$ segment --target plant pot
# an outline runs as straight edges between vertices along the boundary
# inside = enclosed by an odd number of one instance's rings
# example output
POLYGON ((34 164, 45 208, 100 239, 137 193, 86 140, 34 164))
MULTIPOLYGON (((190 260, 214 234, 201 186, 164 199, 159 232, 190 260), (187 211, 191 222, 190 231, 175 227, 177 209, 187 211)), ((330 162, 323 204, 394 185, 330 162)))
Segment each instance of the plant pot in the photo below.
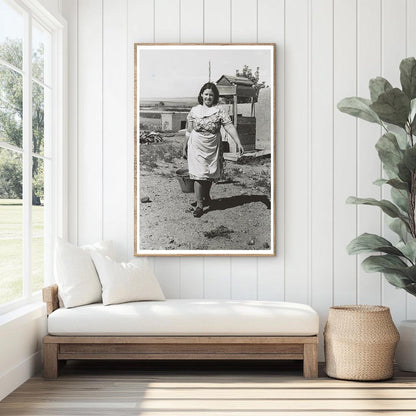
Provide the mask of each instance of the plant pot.
POLYGON ((384 380, 393 377, 393 361, 395 349, 399 338, 399 334, 392 320, 389 308, 384 306, 355 305, 351 306, 339 306, 330 308, 328 319, 324 332, 326 368, 327 375, 334 378, 349 380, 384 380))
POLYGON ((407 371, 416 372, 416 320, 404 320, 406 321, 401 321, 398 327, 400 335, 400 341, 397 347, 395 358, 400 370, 407 371))

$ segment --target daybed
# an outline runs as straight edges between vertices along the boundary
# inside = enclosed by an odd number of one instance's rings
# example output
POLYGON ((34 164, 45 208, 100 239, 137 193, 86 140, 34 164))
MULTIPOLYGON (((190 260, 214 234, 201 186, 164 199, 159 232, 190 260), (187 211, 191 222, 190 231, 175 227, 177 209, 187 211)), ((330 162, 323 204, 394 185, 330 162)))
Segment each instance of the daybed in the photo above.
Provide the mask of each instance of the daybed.
POLYGON ((54 285, 43 289, 43 299, 47 303, 48 323, 48 335, 44 337, 44 378, 57 378, 59 366, 69 359, 132 359, 136 360, 157 359, 185 359, 189 360, 202 359, 230 360, 234 359, 263 360, 303 360, 303 370, 305 378, 316 378, 318 373, 317 352, 319 321, 317 313, 307 305, 286 302, 219 300, 177 300, 134 302, 104 306, 101 302, 72 308, 59 308, 58 287, 54 285))

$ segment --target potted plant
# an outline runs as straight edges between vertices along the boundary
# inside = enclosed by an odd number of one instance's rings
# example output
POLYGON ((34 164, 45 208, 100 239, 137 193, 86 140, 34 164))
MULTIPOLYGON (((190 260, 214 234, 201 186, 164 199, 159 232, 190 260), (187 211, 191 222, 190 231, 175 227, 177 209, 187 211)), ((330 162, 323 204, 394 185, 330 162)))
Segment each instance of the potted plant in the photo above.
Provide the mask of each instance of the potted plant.
MULTIPOLYGON (((391 200, 353 197, 347 198, 347 203, 377 206, 390 218, 389 227, 398 237, 398 242, 394 244, 385 238, 375 234, 364 233, 350 242, 347 248, 348 254, 373 253, 362 262, 363 269, 368 272, 381 272, 389 283, 416 296, 416 225, 415 214, 416 192, 416 58, 403 59, 400 64, 400 76, 401 88, 394 88, 386 79, 379 77, 369 80, 370 98, 350 97, 341 100, 337 106, 340 111, 373 123, 379 124, 383 130, 383 134, 379 139, 375 146, 383 167, 385 178, 378 179, 373 183, 378 186, 389 185, 391 192, 391 200)), ((416 372, 416 321, 405 321, 400 324, 401 341, 397 353, 400 369, 416 372), (415 335, 413 342, 407 335, 415 335)))

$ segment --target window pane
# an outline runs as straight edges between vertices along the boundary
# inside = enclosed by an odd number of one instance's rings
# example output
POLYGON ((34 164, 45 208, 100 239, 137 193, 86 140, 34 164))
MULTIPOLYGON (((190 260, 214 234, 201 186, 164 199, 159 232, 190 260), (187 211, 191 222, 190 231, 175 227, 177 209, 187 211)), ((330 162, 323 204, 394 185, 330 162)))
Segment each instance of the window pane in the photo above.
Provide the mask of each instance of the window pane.
POLYGON ((24 20, 23 13, 14 8, 11 2, 3 0, 0 0, 0 14, 1 18, 0 31, 0 58, 10 64, 22 70, 22 65, 23 61, 22 56, 22 51, 24 28, 24 20))
POLYGON ((49 32, 44 29, 33 19, 32 30, 32 72, 33 78, 43 82, 48 85, 50 85, 50 59, 51 37, 49 32))
POLYGON ((7 142, 21 148, 23 139, 23 128, 22 124, 23 112, 22 76, 18 73, 4 66, 0 65, 0 142, 3 141, 7 142))
POLYGON ((32 84, 32 134, 32 149, 33 153, 44 155, 44 143, 45 121, 45 100, 44 87, 34 82, 32 84))
POLYGON ((32 172, 32 291, 38 291, 43 287, 44 277, 44 162, 42 159, 34 157, 33 159, 32 172))
POLYGON ((22 155, 15 152, 0 148, 0 304, 16 299, 22 296, 23 292, 22 284, 23 276, 23 218, 22 195, 22 155))

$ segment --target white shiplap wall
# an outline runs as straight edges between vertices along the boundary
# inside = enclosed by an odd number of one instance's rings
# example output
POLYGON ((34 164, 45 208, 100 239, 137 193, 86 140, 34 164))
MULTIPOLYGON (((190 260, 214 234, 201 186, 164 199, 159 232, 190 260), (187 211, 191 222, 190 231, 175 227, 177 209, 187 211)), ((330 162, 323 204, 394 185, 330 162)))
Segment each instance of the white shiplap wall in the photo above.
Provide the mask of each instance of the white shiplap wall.
POLYGON ((416 318, 416 300, 384 283, 378 274, 369 275, 360 270, 359 259, 346 254, 345 245, 360 232, 386 232, 381 214, 374 208, 345 205, 347 195, 381 196, 381 191, 370 183, 380 175, 380 167, 374 147, 380 131, 376 126, 360 122, 337 111, 335 105, 342 97, 356 95, 368 96, 367 85, 369 78, 382 74, 398 86, 399 81, 398 64, 403 57, 416 54, 416 29, 411 18, 416 12, 416 2, 411 0, 120 0, 62 0, 62 10, 69 23, 70 81, 70 138, 69 151, 70 179, 70 239, 81 245, 103 238, 115 240, 118 257, 123 260, 131 258, 133 249, 133 42, 272 42, 277 44, 277 156, 277 256, 273 258, 157 258, 153 260, 155 270, 167 297, 206 298, 273 299, 310 303, 319 312, 323 324, 331 304, 380 303, 391 306, 394 319, 416 318))

